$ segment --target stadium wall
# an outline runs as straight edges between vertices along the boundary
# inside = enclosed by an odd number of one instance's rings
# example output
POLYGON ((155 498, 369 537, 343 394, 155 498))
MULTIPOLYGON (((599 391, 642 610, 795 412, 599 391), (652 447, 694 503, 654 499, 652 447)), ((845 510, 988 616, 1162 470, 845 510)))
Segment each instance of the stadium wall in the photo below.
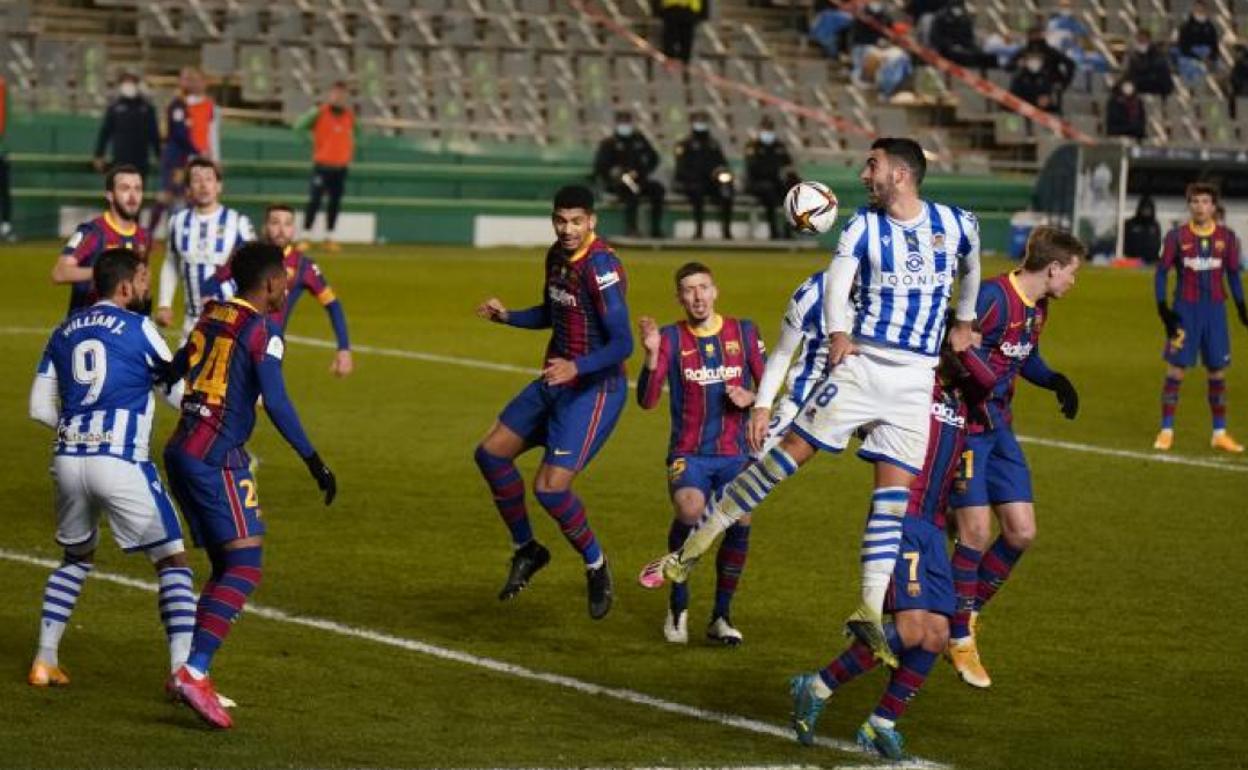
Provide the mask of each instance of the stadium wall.
MULTIPOLYGON (((521 145, 446 145, 398 137, 366 135, 361 138, 356 161, 351 167, 344 210, 374 214, 378 241, 472 244, 476 217, 546 217, 551 193, 562 184, 586 181, 592 162, 592 148, 521 145)), ((59 207, 99 204, 101 193, 100 177, 89 164, 99 122, 80 115, 39 114, 14 116, 7 137, 13 167, 14 221, 23 237, 56 237, 59 207)), ((275 127, 225 125, 221 145, 226 169, 225 200, 254 215, 270 202, 280 199, 301 208, 306 198, 310 166, 308 142, 291 130, 275 127)), ((965 207, 979 214, 985 250, 1005 251, 1009 240, 1009 214, 1030 206, 1032 190, 1030 177, 930 175, 924 192, 933 199, 965 207)), ((800 168, 804 177, 822 180, 840 193, 845 214, 862 201, 854 167, 806 164, 800 168)), ((622 232, 621 211, 609 203, 600 215, 603 233, 622 232)), ((674 219, 688 217, 679 204, 668 215, 669 232, 674 219)), ((155 166, 147 179, 150 190, 159 183, 155 166)), ((670 166, 670 152, 659 174, 665 179, 670 166)))

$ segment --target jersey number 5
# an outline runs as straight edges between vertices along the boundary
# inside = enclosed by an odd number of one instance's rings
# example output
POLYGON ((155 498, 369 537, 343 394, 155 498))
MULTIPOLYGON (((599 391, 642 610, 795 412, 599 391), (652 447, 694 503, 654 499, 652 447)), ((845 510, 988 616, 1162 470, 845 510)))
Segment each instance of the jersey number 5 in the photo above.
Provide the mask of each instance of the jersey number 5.
POLYGON ((206 341, 202 332, 195 330, 191 336, 192 353, 189 364, 193 370, 203 361, 203 365, 191 386, 194 391, 204 394, 209 404, 220 404, 225 396, 228 385, 228 375, 230 356, 234 341, 224 337, 216 337, 205 362, 204 351, 206 341))

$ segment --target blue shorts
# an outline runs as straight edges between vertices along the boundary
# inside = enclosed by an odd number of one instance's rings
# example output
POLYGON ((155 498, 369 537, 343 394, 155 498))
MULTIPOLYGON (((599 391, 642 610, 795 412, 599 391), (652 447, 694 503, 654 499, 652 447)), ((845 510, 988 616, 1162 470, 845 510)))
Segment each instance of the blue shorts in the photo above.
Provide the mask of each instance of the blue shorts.
POLYGON ((233 540, 262 535, 266 533, 258 501, 256 483, 248 468, 229 469, 210 465, 175 448, 169 446, 164 453, 165 466, 170 488, 186 519, 195 544, 201 547, 212 547, 233 540))
POLYGON ((956 609, 956 595, 950 561, 945 542, 945 533, 924 519, 907 516, 903 522, 903 532, 900 555, 896 563, 886 607, 891 612, 922 610, 952 617, 956 609))
POLYGON ((1189 368, 1196 365, 1198 355, 1206 368, 1215 370, 1229 367, 1231 360, 1231 349, 1225 304, 1175 302, 1174 311, 1179 317, 1181 330, 1177 338, 1168 340, 1163 355, 1164 360, 1171 365, 1182 368, 1189 368))
POLYGON ((697 488, 707 500, 711 495, 724 487, 750 463, 751 459, 747 456, 724 456, 676 455, 668 462, 669 495, 674 495, 677 490, 685 488, 697 488))
POLYGON ((617 423, 627 400, 627 385, 622 377, 612 377, 582 388, 571 388, 564 386, 550 386, 540 379, 533 381, 506 406, 498 419, 532 446, 540 445, 546 447, 543 463, 577 471, 585 467, 601 448, 617 423))
POLYGON ((954 484, 950 499, 950 507, 957 508, 1014 502, 1032 502, 1033 498, 1030 473, 1023 451, 1011 429, 999 428, 988 432, 967 435, 962 468, 954 484))

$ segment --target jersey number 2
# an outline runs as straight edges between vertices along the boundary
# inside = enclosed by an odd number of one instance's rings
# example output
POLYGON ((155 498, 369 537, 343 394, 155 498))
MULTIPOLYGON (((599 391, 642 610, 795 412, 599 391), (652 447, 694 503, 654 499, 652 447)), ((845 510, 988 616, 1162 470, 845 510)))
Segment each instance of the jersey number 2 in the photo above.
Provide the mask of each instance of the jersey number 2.
MULTIPOLYGON (((204 394, 210 404, 220 404, 224 397, 228 386, 228 372, 231 353, 234 341, 228 338, 218 337, 214 339, 213 346, 192 386, 194 390, 204 394)), ((192 353, 190 364, 193 369, 204 357, 204 348, 206 341, 202 332, 196 330, 191 334, 192 353)))

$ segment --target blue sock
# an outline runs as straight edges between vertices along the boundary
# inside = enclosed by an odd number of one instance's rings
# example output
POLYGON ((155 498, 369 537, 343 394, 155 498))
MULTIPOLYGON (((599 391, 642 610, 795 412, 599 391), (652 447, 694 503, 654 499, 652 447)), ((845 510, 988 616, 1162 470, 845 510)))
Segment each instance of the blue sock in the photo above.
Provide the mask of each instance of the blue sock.
POLYGON ((713 617, 729 617, 730 606, 743 570, 748 552, 751 526, 738 523, 726 531, 717 554, 717 586, 713 617))
POLYGON ((253 592, 261 577, 262 547, 254 546, 246 548, 219 551, 214 557, 214 574, 220 577, 213 580, 211 586, 201 594, 188 666, 202 673, 208 673, 214 656, 241 612, 248 596, 253 592))
MULTIPOLYGON (((687 582, 682 583, 672 582, 670 586, 669 607, 674 616, 688 608, 689 600, 689 587, 687 582)), ((675 551, 682 546, 692 530, 693 526, 681 522, 679 518, 674 518, 669 529, 667 544, 669 551, 675 551)))

